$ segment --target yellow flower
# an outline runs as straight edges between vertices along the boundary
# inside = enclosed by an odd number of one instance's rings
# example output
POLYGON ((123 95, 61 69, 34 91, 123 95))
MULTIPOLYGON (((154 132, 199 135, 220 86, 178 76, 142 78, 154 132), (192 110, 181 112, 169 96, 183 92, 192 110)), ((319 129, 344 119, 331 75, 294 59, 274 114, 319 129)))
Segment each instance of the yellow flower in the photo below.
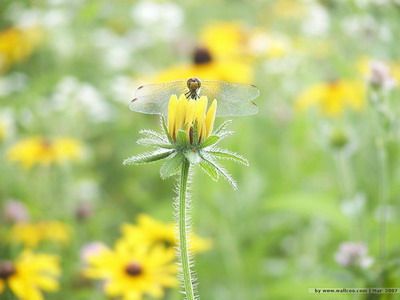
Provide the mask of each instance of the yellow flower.
POLYGON ((60 275, 60 270, 58 261, 58 257, 52 255, 42 254, 35 254, 28 250, 24 250, 15 262, 7 261, 0 262, 0 295, 4 292, 7 284, 10 289, 19 299, 28 300, 42 300, 43 298, 41 291, 53 292, 58 290, 58 283, 56 278, 60 275))
POLYGON ((58 243, 65 244, 69 241, 71 231, 70 227, 63 223, 58 221, 42 221, 35 223, 18 223, 14 225, 11 229, 10 234, 10 238, 12 242, 24 244, 27 247, 32 248, 38 246, 39 243, 43 241, 50 241, 58 243))
POLYGON ((210 50, 206 48, 197 48, 194 52, 191 64, 178 65, 178 66, 169 68, 157 75, 154 79, 154 81, 159 82, 178 80, 185 78, 197 77, 209 80, 218 80, 241 83, 251 83, 253 78, 253 71, 250 64, 238 59, 220 59, 214 56, 210 50))
MULTIPOLYGON (((121 227, 122 233, 122 241, 129 245, 147 245, 150 247, 162 245, 169 249, 174 249, 178 244, 175 227, 176 227, 174 223, 163 223, 156 220, 145 214, 141 214, 138 218, 138 225, 125 224, 121 227)), ((192 253, 197 253, 206 251, 211 248, 211 241, 207 239, 203 239, 192 233, 190 237, 190 249, 192 253)))
POLYGON ((192 99, 188 99, 182 94, 179 98, 175 95, 171 95, 168 106, 168 133, 175 142, 179 131, 180 130, 184 130, 190 143, 200 143, 206 139, 209 136, 213 129, 217 106, 217 101, 214 99, 207 111, 208 103, 208 99, 205 95, 196 100, 192 99), (193 142, 193 134, 194 126, 197 127, 198 140, 193 142))
POLYGON ((16 161, 22 164, 24 167, 29 168, 35 165, 47 165, 57 163, 62 163, 71 160, 79 159, 82 155, 82 146, 79 141, 71 138, 56 138, 51 140, 41 137, 32 137, 20 141, 10 148, 7 154, 10 161, 16 161))
POLYGON ((260 28, 246 28, 241 24, 234 22, 218 22, 205 27, 201 34, 201 44, 207 48, 219 60, 227 59, 234 60, 239 60, 243 61, 243 57, 250 58, 258 57, 279 58, 287 54, 289 47, 289 43, 285 36, 269 33, 260 28))
POLYGON ((342 80, 336 80, 330 82, 322 83, 314 85, 305 90, 298 98, 296 104, 298 109, 302 110, 310 107, 315 106, 325 115, 334 117, 335 116, 341 115, 346 108, 350 108, 354 110, 359 110, 364 106, 365 88, 362 82, 342 80))
POLYGON ((146 295, 156 298, 162 298, 164 294, 164 288, 173 287, 177 285, 176 273, 178 268, 174 262, 175 257, 175 253, 174 249, 168 249, 159 246, 148 249, 145 247, 131 247, 120 241, 113 249, 104 248, 95 254, 88 257, 88 266, 84 273, 88 277, 94 279, 103 279, 105 292, 109 297, 121 297, 125 300, 141 300, 146 295))
POLYGON ((234 22, 216 22, 204 27, 200 35, 200 40, 201 44, 208 48, 214 55, 220 58, 225 57, 232 57, 236 58, 242 56, 246 53, 247 32, 241 24, 234 22))
POLYGON ((306 14, 307 10, 307 4, 303 3, 302 1, 284 0, 277 0, 279 1, 274 1, 272 7, 268 9, 270 9, 270 15, 292 20, 294 19, 296 20, 304 18, 306 14))
POLYGON ((42 39, 42 30, 35 26, 36 27, 24 28, 25 29, 13 27, 0 32, 0 73, 6 70, 13 64, 21 61, 29 57, 34 50, 38 45, 42 39))

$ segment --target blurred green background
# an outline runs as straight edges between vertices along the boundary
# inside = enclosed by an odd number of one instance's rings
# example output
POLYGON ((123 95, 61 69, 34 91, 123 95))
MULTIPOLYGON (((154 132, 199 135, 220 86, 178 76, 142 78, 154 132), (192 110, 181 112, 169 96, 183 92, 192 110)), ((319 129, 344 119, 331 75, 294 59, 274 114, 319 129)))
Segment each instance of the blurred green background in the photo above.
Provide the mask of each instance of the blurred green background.
MULTIPOLYGON (((67 245, 45 243, 36 250, 60 255, 62 269, 59 292, 46 294, 45 299, 107 299, 100 286, 81 278, 80 248, 92 241, 101 241, 111 245, 120 234, 119 226, 127 222, 134 223, 138 214, 145 213, 160 221, 171 222, 173 218, 174 179, 162 181, 159 176, 159 164, 127 167, 121 165, 124 159, 145 149, 135 143, 141 128, 159 129, 159 118, 130 111, 128 105, 136 87, 143 83, 187 78, 188 74, 199 72, 199 78, 242 82, 256 85, 262 93, 255 101, 260 109, 256 116, 233 119, 232 128, 236 133, 224 142, 224 147, 244 155, 250 160, 250 167, 244 168, 228 161, 224 163, 240 184, 237 193, 223 180, 214 183, 196 168, 192 182, 192 210, 193 228, 196 233, 213 241, 212 249, 195 256, 201 299, 308 299, 318 297, 307 290, 312 287, 400 287, 399 234, 398 102, 400 94, 397 85, 387 87, 381 82, 371 82, 371 61, 384 62, 394 80, 400 80, 400 4, 395 1, 287 1, 235 1, 221 0, 213 1, 53 0, 21 1, 1 0, 0 7, 0 147, 2 160, 0 166, 0 205, 3 209, 1 220, 0 259, 13 259, 23 247, 7 241, 14 219, 6 209, 11 199, 25 204, 32 221, 60 220, 72 229, 67 245), (18 142, 31 137, 42 137, 51 144, 57 138, 70 137, 79 144, 79 154, 59 163, 31 157, 32 165, 27 167, 9 153, 18 142), (341 264, 335 258, 341 244, 347 241, 364 244, 373 262, 369 266, 341 264), (331 92, 328 88, 343 82, 351 83, 338 92, 331 92), (379 147, 383 147, 385 171, 381 167, 379 147), (207 50, 205 56, 195 61, 200 48, 207 50), (317 91, 307 93, 307 89, 320 85, 317 91), (385 105, 373 105, 375 97, 385 105)), ((329 299, 367 299, 363 296, 331 295, 329 299)), ((169 292, 164 299, 180 299, 177 289, 169 292)), ((384 295, 368 299, 400 299, 399 295, 384 295)))

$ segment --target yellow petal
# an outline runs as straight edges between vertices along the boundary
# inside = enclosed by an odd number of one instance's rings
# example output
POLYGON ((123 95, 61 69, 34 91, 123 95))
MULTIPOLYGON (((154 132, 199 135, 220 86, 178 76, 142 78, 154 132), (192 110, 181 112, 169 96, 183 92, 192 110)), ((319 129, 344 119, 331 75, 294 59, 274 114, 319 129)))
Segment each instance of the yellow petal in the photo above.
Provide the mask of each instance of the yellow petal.
POLYGON ((199 137, 199 141, 201 140, 205 133, 205 128, 204 123, 205 119, 205 115, 208 102, 208 100, 206 96, 202 96, 198 101, 197 99, 196 105, 195 120, 197 123, 197 128, 199 137))
POLYGON ((185 96, 183 95, 181 95, 178 100, 178 102, 176 110, 175 132, 177 132, 181 129, 184 128, 184 124, 186 115, 187 100, 185 96))
POLYGON ((217 105, 217 101, 214 99, 209 109, 208 110, 206 117, 205 122, 206 127, 205 138, 209 136, 211 133, 213 129, 215 117, 216 115, 217 105))
POLYGON ((176 116, 176 110, 178 99, 176 95, 172 95, 170 98, 168 106, 168 131, 170 135, 174 138, 175 138, 175 132, 174 132, 176 116))

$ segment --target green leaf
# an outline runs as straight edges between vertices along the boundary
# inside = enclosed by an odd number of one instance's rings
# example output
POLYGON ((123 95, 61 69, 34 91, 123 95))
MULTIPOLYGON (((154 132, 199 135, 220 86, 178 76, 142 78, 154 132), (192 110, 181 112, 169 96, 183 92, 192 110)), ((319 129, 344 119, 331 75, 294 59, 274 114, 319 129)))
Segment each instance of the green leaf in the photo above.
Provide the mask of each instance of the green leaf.
POLYGON ((165 179, 174 175, 178 173, 184 158, 181 154, 177 154, 177 155, 167 159, 162 166, 160 170, 160 175, 162 179, 165 179))
POLYGON ((232 120, 228 120, 224 122, 214 131, 214 134, 218 135, 218 134, 226 129, 226 127, 232 123, 232 120))
POLYGON ((219 140, 220 138, 216 135, 212 135, 208 137, 201 145, 202 148, 210 146, 216 144, 219 140))
POLYGON ((187 160, 192 164, 196 164, 200 163, 202 159, 199 154, 198 151, 188 150, 189 151, 185 151, 184 154, 187 160))
POLYGON ((214 181, 218 181, 219 177, 219 174, 213 166, 207 161, 203 160, 200 164, 201 169, 214 181))
POLYGON ((172 150, 168 151, 164 150, 156 150, 156 151, 144 153, 130 157, 130 158, 124 160, 123 163, 125 165, 136 165, 149 163, 157 161, 163 159, 167 157, 175 151, 172 150))
POLYGON ((238 190, 238 187, 236 182, 226 169, 220 165, 215 161, 210 156, 205 153, 201 157, 213 167, 218 173, 224 177, 233 188, 234 190, 238 190))
POLYGON ((249 166, 249 163, 247 159, 240 155, 234 152, 232 152, 228 150, 223 149, 219 149, 213 148, 214 149, 206 150, 207 153, 209 153, 215 157, 219 158, 220 159, 224 159, 231 160, 237 163, 247 166, 249 166))
POLYGON ((173 149, 174 147, 174 145, 170 144, 166 141, 161 143, 159 139, 149 138, 142 138, 137 140, 137 143, 141 145, 154 147, 158 147, 168 149, 173 149))

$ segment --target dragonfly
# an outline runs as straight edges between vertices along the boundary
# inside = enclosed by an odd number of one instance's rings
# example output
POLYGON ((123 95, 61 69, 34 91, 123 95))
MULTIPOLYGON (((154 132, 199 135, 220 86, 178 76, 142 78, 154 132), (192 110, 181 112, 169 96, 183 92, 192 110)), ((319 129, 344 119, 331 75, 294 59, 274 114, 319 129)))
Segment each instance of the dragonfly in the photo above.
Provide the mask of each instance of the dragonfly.
POLYGON ((137 88, 134 98, 130 102, 129 106, 132 111, 150 114, 160 114, 164 115, 167 113, 168 103, 171 95, 179 95, 183 94, 189 99, 198 100, 202 95, 206 96, 211 100, 217 99, 218 108, 216 112, 217 116, 242 116, 253 115, 258 112, 258 106, 252 101, 261 94, 256 86, 252 85, 226 82, 222 81, 201 80, 198 78, 190 78, 187 80, 181 80, 170 82, 142 85, 137 88))

